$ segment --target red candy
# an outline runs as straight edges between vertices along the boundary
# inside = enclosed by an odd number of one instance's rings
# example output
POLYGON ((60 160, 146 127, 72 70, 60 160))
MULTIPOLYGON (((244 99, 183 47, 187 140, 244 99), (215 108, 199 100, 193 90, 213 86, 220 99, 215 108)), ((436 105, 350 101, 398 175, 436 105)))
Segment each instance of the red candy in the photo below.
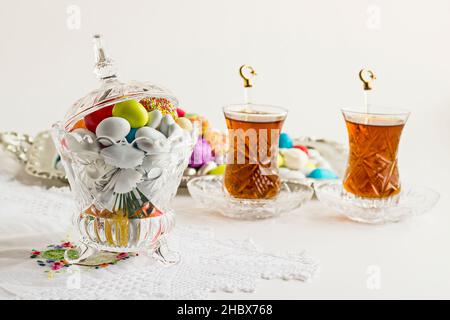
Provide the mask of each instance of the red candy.
POLYGON ((307 147, 302 145, 296 145, 292 148, 296 148, 299 149, 303 151, 308 155, 309 155, 309 153, 307 147))
POLYGON ((186 113, 185 111, 179 108, 176 109, 176 110, 178 117, 184 117, 186 113))
POLYGON ((98 125, 103 119, 110 117, 112 117, 112 110, 114 106, 115 105, 111 105, 98 110, 84 117, 86 128, 92 132, 95 133, 98 125))

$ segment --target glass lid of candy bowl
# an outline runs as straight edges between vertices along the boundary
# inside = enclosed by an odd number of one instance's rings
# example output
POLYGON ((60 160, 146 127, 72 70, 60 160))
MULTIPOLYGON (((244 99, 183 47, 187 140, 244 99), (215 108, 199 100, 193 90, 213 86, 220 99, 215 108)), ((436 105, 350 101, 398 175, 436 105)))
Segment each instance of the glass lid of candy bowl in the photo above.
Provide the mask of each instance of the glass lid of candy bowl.
POLYGON ((173 213, 170 207, 170 202, 175 195, 184 170, 187 166, 197 134, 196 128, 184 126, 182 121, 178 121, 177 112, 178 101, 172 93, 163 87, 146 82, 132 82, 124 83, 119 81, 114 63, 105 53, 100 36, 94 35, 94 47, 96 62, 94 72, 100 80, 101 86, 76 102, 62 121, 53 126, 53 138, 63 164, 77 204, 77 209, 75 222, 80 232, 80 252, 76 259, 66 258, 73 263, 79 263, 87 259, 99 250, 114 252, 132 252, 147 249, 158 258, 167 262, 176 262, 176 255, 172 255, 162 245, 165 236, 173 224, 173 213))

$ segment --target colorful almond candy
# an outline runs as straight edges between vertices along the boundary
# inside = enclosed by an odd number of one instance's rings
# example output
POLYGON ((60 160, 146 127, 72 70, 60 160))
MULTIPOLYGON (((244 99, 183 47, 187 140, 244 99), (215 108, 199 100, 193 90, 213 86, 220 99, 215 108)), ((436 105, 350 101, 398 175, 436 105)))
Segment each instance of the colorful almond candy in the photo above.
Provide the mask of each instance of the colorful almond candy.
POLYGON ((334 172, 328 169, 324 168, 318 168, 314 170, 308 175, 309 178, 320 179, 338 179, 338 178, 334 172))
POLYGON ((278 153, 277 158, 277 167, 280 168, 284 166, 285 165, 285 161, 283 155, 282 157, 281 153, 278 153))
POLYGON ((130 143, 132 143, 135 139, 136 133, 138 129, 136 128, 131 128, 130 131, 126 137, 126 140, 130 143))
POLYGON ((162 133, 154 128, 148 127, 143 127, 138 129, 136 133, 136 141, 138 148, 146 152, 150 153, 167 152, 169 151, 166 136, 162 133))
POLYGON ((227 147, 227 138, 226 134, 218 130, 213 129, 209 129, 204 135, 204 138, 208 141, 212 148, 215 157, 220 157, 225 155, 227 147))
POLYGON ((107 118, 112 117, 112 112, 114 105, 110 105, 112 106, 107 106, 100 109, 89 114, 89 115, 85 116, 84 120, 86 128, 92 132, 95 133, 98 125, 101 121, 107 118))
POLYGON ((112 110, 112 116, 117 117, 123 118, 127 120, 131 126, 131 128, 139 128, 145 126, 148 122, 149 115, 146 109, 142 104, 135 100, 128 100, 115 104, 112 110))
POLYGON ((186 113, 183 109, 179 108, 176 109, 177 115, 179 117, 184 117, 186 113))
POLYGON ((187 118, 193 123, 197 123, 197 127, 199 128, 199 133, 202 133, 200 134, 205 135, 208 131, 209 127, 209 123, 207 119, 205 117, 197 115, 198 114, 190 114, 186 113, 185 116, 187 118))
POLYGON ((279 148, 286 148, 284 149, 292 148, 293 146, 293 141, 291 137, 286 133, 281 133, 279 139, 279 148))
POLYGON ((99 125, 97 126, 96 131, 97 140, 104 146, 109 146, 124 139, 130 132, 131 127, 129 122, 125 119, 120 117, 110 117, 101 121, 99 125))
POLYGON ((192 122, 188 119, 183 117, 180 117, 175 120, 178 125, 183 129, 188 131, 192 131, 193 127, 193 126, 192 122))
POLYGON ((303 151, 308 155, 309 155, 309 151, 307 147, 303 145, 294 145, 293 148, 295 148, 299 149, 303 151))
POLYGON ((80 129, 86 128, 85 120, 84 119, 80 119, 82 120, 77 121, 73 127, 72 126, 71 131, 78 129, 82 128, 80 129))
POLYGON ((167 138, 169 135, 169 128, 173 123, 174 125, 175 121, 173 117, 171 115, 167 114, 163 116, 160 124, 158 128, 160 132, 162 132, 167 138))
POLYGON ((160 124, 163 116, 160 110, 154 110, 149 112, 148 113, 148 121, 146 125, 146 126, 150 127, 155 128, 159 127, 160 124))
POLYGON ((212 150, 210 144, 203 138, 199 138, 195 146, 189 162, 189 167, 194 168, 200 168, 206 163, 212 160, 213 156, 212 155, 212 150))
POLYGON ((308 157, 306 153, 301 150, 295 148, 291 148, 289 149, 280 149, 280 152, 284 158, 284 166, 290 169, 296 170, 300 170, 301 169, 306 165, 308 161, 308 157))
POLYGON ((222 164, 208 171, 207 174, 212 175, 223 175, 225 173, 226 165, 224 164, 222 164))

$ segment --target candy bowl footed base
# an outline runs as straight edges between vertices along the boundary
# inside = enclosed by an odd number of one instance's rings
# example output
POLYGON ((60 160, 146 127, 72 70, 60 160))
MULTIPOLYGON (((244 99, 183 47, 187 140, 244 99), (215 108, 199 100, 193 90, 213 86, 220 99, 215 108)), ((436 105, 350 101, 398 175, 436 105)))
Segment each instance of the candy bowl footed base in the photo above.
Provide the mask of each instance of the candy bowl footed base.
POLYGON ((326 182, 314 185, 315 191, 318 199, 327 206, 334 209, 339 213, 354 221, 363 223, 378 224, 403 221, 402 220, 422 214, 432 209, 439 200, 439 194, 435 191, 429 188, 423 187, 402 187, 400 194, 391 197, 380 199, 372 199, 359 197, 345 191, 341 182, 326 182))
POLYGON ((215 210, 225 216, 233 218, 249 220, 271 218, 296 209, 312 198, 314 192, 312 187, 308 184, 297 181, 282 181, 281 189, 279 195, 272 199, 263 199, 259 200, 247 199, 239 199, 229 196, 223 187, 223 176, 203 176, 190 180, 187 185, 189 192, 196 202, 207 208, 215 210))
POLYGON ((84 264, 89 260, 99 260, 94 257, 101 257, 104 252, 125 253, 144 253, 163 263, 172 264, 179 262, 180 258, 178 253, 171 251, 168 247, 166 239, 166 235, 173 226, 174 222, 173 214, 170 210, 165 213, 155 216, 142 219, 114 218, 97 217, 87 214, 82 214, 78 215, 76 224, 80 232, 80 242, 77 246, 78 253, 75 258, 67 255, 65 258, 70 264, 84 264))

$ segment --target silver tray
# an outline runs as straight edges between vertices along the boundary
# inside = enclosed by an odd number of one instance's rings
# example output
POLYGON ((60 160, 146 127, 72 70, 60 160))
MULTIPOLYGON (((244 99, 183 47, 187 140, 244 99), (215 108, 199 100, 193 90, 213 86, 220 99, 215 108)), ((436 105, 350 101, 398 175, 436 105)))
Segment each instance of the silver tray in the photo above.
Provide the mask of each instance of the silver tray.
MULTIPOLYGON (((7 150, 15 155, 19 161, 25 164, 25 170, 29 175, 49 180, 54 180, 66 182, 65 171, 55 166, 58 154, 51 138, 50 131, 43 131, 33 138, 27 135, 11 132, 0 133, 0 143, 7 150)), ((341 178, 345 170, 348 153, 347 149, 341 143, 326 139, 318 139, 310 137, 300 137, 295 139, 293 143, 303 145, 317 149, 320 153, 331 165, 338 176, 341 178)), ((180 187, 186 187, 188 182, 199 175, 192 176, 183 176, 181 182, 180 187)), ((315 182, 315 179, 306 179, 312 184, 315 182)))
POLYGON ((51 137, 50 131, 43 131, 33 138, 25 134, 21 134, 13 132, 0 133, 0 144, 8 151, 14 154, 18 160, 24 164, 26 173, 32 176, 48 180, 67 182, 64 170, 56 167, 56 160, 59 157, 51 137))

